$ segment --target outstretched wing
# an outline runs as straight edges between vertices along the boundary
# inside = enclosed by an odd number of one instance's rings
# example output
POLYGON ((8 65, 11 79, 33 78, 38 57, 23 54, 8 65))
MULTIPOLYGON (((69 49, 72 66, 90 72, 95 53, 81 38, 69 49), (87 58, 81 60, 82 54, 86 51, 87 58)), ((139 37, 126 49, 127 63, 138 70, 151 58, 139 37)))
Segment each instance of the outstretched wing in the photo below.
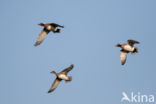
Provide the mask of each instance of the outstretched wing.
POLYGON ((120 60, 122 65, 124 65, 126 61, 127 57, 127 52, 122 50, 120 52, 120 60))
POLYGON ((59 27, 64 28, 64 26, 54 23, 52 23, 50 24, 54 27, 59 27))
POLYGON ((55 90, 60 82, 62 80, 57 78, 56 78, 53 83, 51 87, 48 92, 49 93, 55 90))
POLYGON ((139 44, 139 42, 135 40, 127 40, 128 44, 132 46, 135 44, 139 44))
POLYGON ((64 69, 61 73, 67 74, 67 73, 73 69, 74 65, 72 63, 68 68, 64 69))
POLYGON ((49 31, 44 28, 39 35, 39 36, 35 44, 33 45, 36 46, 37 46, 41 44, 45 38, 46 36, 49 32, 49 31))

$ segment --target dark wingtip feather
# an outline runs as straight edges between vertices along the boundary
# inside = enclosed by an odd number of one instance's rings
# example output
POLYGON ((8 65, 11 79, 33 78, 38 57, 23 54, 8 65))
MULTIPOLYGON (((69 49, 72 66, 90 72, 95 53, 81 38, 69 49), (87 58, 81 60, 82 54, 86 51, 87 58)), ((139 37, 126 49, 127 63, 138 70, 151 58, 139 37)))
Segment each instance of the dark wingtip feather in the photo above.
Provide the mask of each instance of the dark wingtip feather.
POLYGON ((35 47, 38 45, 34 44, 35 47))
POLYGON ((34 44, 35 47, 41 44, 37 42, 34 44))
POLYGON ((54 91, 54 88, 53 90, 49 90, 48 93, 50 93, 54 91))
POLYGON ((121 65, 124 65, 126 63, 121 63, 121 65))
POLYGON ((48 91, 48 93, 51 93, 53 91, 48 91))
POLYGON ((131 41, 133 43, 140 44, 140 42, 132 39, 126 40, 130 43, 131 41))
POLYGON ((139 44, 141 43, 137 41, 137 44, 139 44))
POLYGON ((74 67, 74 64, 71 64, 71 67, 74 67))

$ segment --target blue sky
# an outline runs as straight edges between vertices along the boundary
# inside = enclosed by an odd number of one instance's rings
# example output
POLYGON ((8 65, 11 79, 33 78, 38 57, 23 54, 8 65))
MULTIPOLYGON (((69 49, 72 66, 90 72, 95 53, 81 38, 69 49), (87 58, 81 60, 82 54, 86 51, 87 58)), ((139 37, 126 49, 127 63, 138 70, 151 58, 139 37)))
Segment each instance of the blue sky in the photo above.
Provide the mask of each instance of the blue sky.
POLYGON ((156 86, 155 82, 156 76, 155 77, 156 69, 155 63, 156 57, 156 46, 155 48, 156 32, 156 9, 156 0, 76 0, 16 0, 12 1, 6 0, 0 0, 0 14, 1 12, 0 20, 1 26, 0 45, 1 49, 0 54, 0 83, 1 81, 0 92, 0 104, 53 104, 59 104, 63 103, 74 104, 121 104, 122 91, 129 93, 132 92, 144 94, 151 94, 156 95, 156 86), (124 42, 129 39, 139 40, 140 44, 136 46, 139 47, 139 53, 135 55, 129 54, 127 62, 124 66, 120 66, 119 48, 115 47, 115 44, 124 42), (42 28, 36 24, 41 22, 46 23, 54 22, 65 26, 65 28, 61 30, 61 34, 56 34, 50 33, 41 45, 37 47, 33 46, 42 28), (75 66, 73 70, 68 74, 73 76, 72 82, 68 83, 62 82, 54 92, 49 94, 47 92, 51 86, 51 84, 55 78, 55 75, 49 73, 54 69, 57 73, 70 65, 70 64, 74 64, 75 66))

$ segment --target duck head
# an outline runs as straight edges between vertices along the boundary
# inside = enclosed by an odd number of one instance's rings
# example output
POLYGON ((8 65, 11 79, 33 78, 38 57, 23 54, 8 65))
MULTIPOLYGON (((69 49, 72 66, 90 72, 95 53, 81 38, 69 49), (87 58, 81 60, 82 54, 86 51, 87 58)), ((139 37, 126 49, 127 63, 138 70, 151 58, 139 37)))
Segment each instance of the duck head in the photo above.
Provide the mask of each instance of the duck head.
POLYGON ((50 73, 56 74, 54 75, 58 74, 54 71, 53 71, 51 72, 50 73))
POLYGON ((116 47, 121 47, 121 44, 116 44, 116 47))
POLYGON ((38 24, 38 25, 42 26, 46 26, 42 23, 38 24))

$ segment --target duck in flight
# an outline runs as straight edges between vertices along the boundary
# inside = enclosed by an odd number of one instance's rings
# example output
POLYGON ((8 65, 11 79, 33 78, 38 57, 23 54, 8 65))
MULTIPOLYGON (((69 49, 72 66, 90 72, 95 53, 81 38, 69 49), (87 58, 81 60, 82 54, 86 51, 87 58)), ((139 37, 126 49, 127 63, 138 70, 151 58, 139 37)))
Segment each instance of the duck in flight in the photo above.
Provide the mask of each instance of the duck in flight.
POLYGON ((133 54, 138 53, 138 47, 134 47, 134 44, 139 44, 139 42, 135 40, 127 40, 127 43, 121 44, 117 44, 116 46, 121 48, 120 53, 120 60, 122 65, 124 65, 126 61, 127 57, 127 55, 129 52, 133 54))
POLYGON ((43 24, 45 23, 40 23, 39 25, 44 27, 42 31, 41 31, 37 40, 35 44, 33 45, 36 46, 37 46, 41 44, 45 38, 47 34, 51 31, 54 33, 59 33, 60 31, 60 29, 56 27, 59 27, 64 28, 64 26, 56 24, 57 23, 51 23, 43 24))
POLYGON ((72 70, 74 66, 72 63, 70 66, 59 73, 57 73, 54 71, 50 72, 56 75, 56 78, 53 83, 51 87, 48 92, 49 93, 55 90, 60 82, 63 80, 67 82, 70 82, 72 80, 72 76, 67 76, 68 72, 72 70))

